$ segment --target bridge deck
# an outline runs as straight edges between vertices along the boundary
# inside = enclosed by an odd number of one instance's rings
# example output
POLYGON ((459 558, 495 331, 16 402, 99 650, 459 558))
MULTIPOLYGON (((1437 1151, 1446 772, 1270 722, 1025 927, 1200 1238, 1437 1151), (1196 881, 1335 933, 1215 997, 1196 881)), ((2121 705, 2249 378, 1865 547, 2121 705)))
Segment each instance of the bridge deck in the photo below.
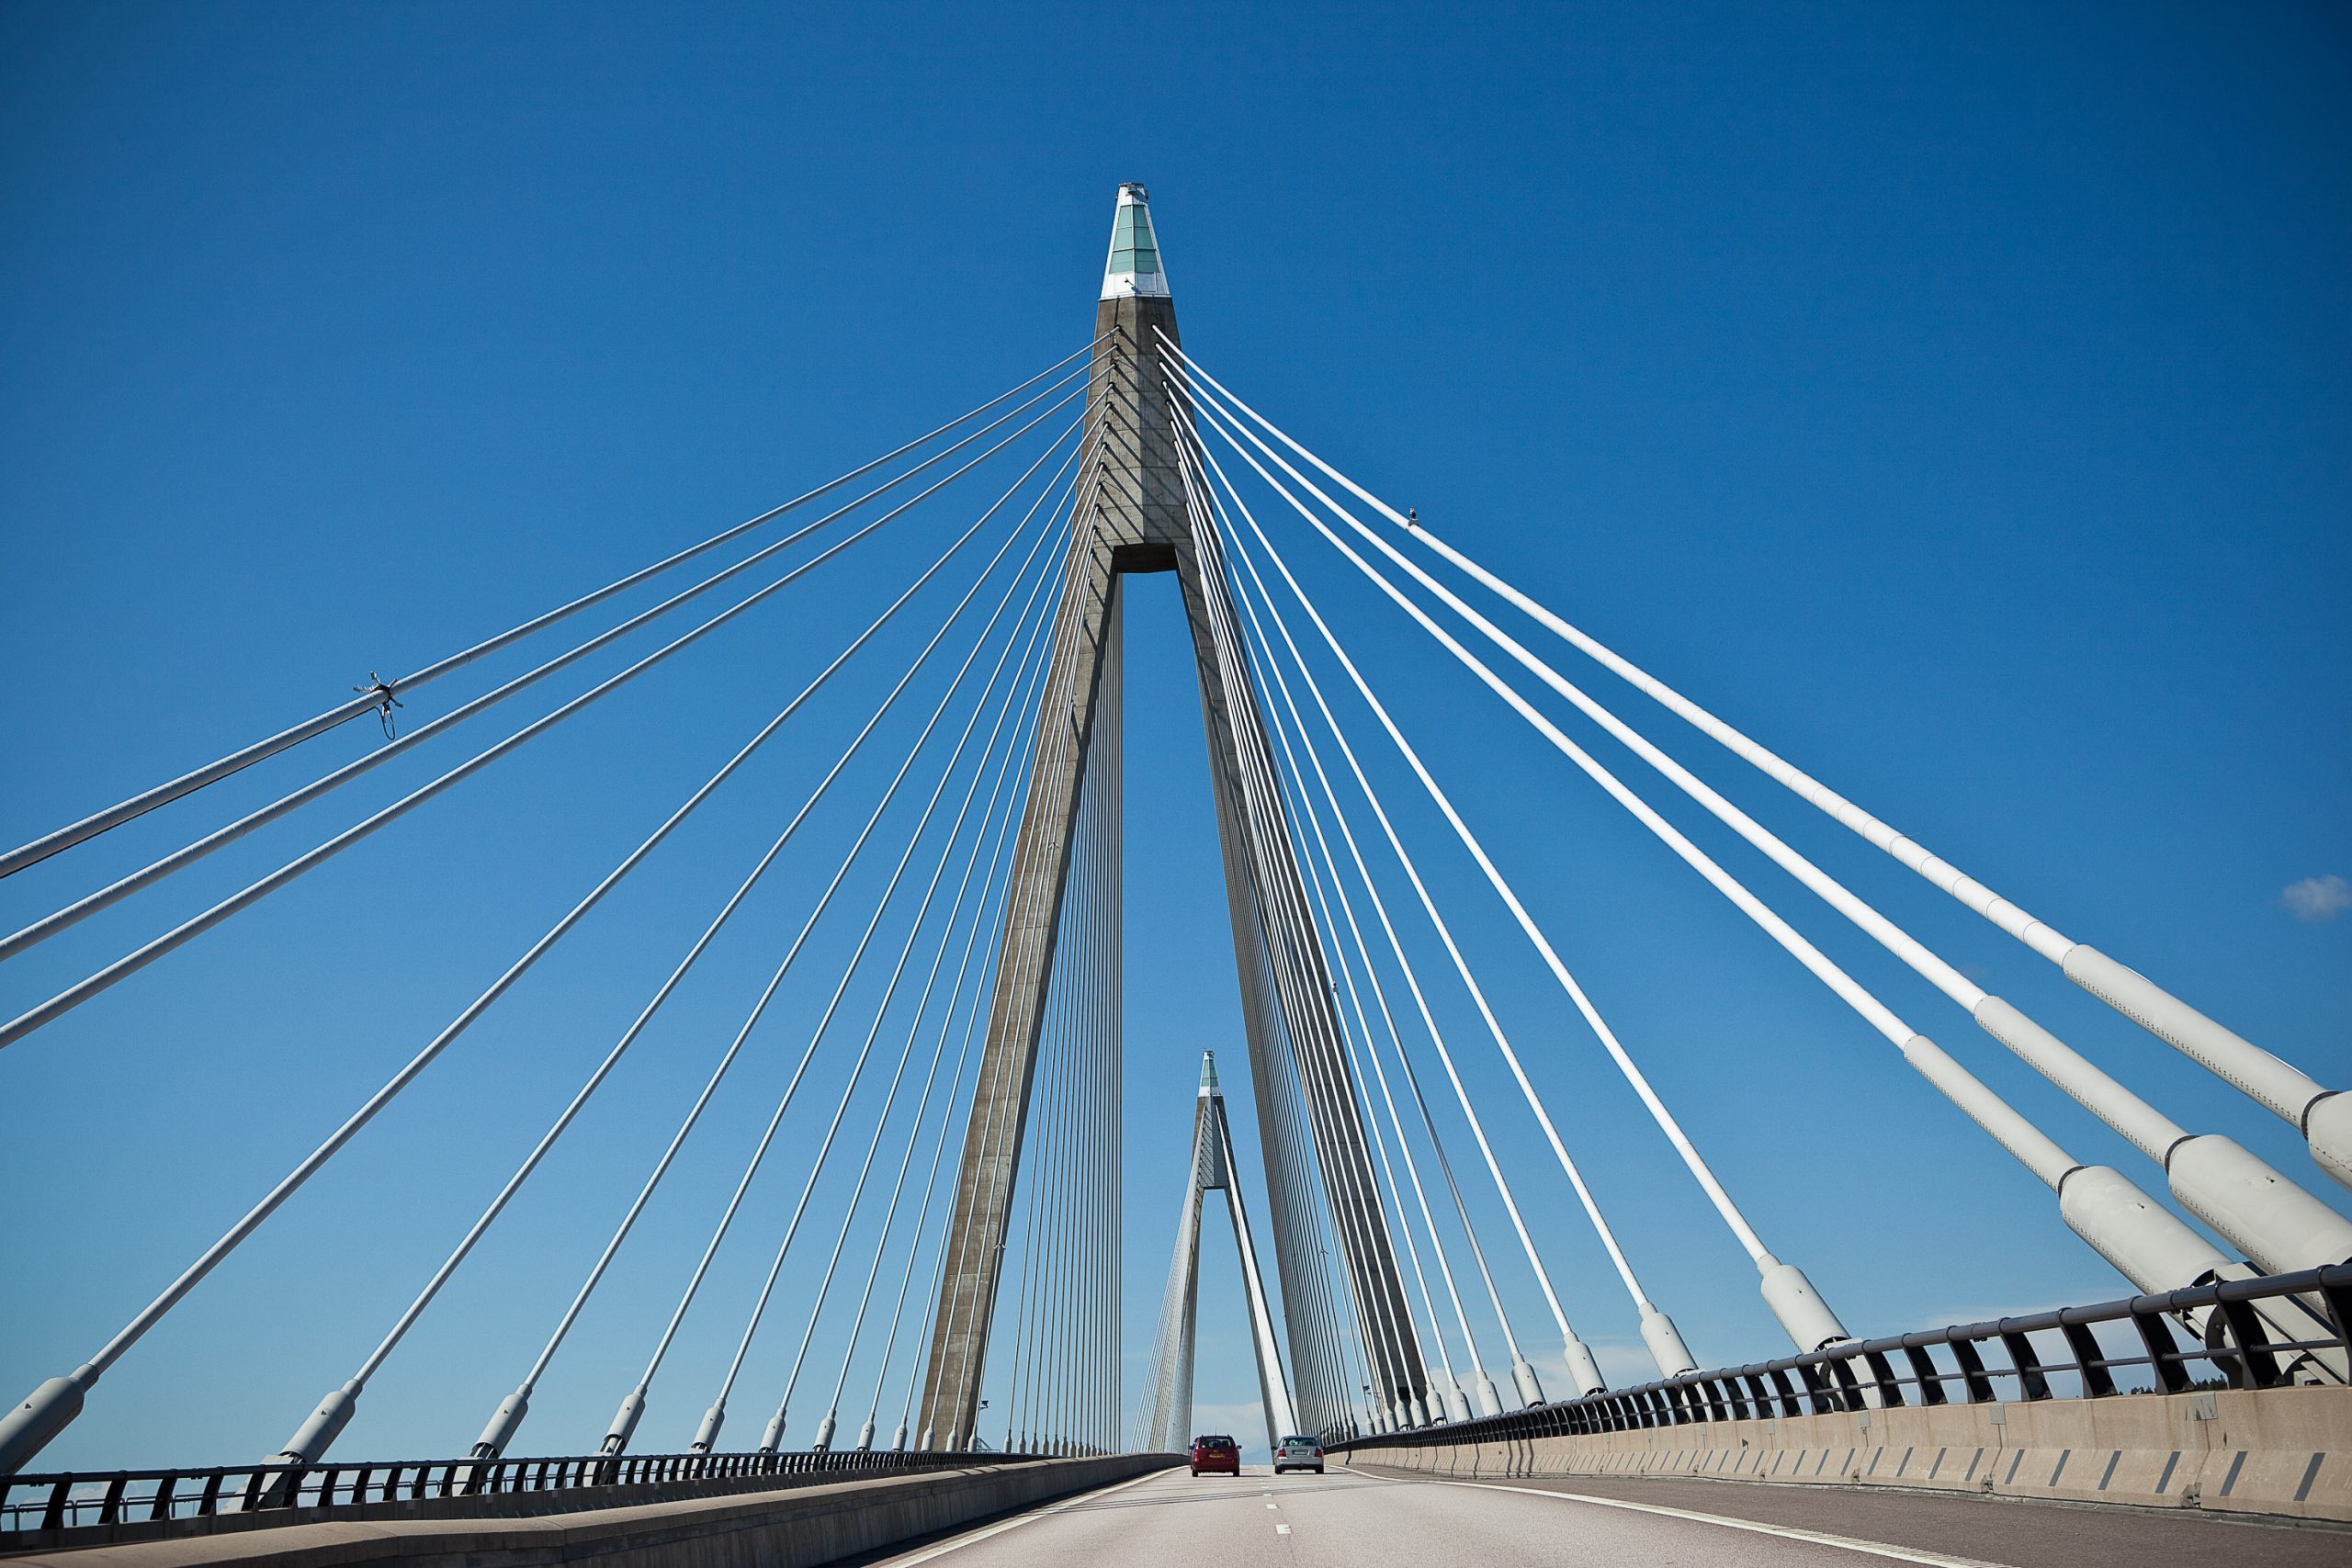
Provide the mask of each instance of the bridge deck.
POLYGON ((1170 1472, 1086 1495, 1040 1512, 876 1561, 903 1568, 936 1561, 942 1568, 1102 1568, 1102 1564, 1296 1568, 1361 1568, 1364 1563, 1411 1562, 1425 1568, 1490 1568, 1510 1562, 1605 1566, 1671 1562, 1692 1568, 1848 1568, 1874 1560, 1936 1564, 2002 1564, 2016 1568, 2129 1568, 2192 1560, 2257 1563, 2266 1568, 2335 1568, 2352 1558, 2352 1531, 2334 1527, 2005 1499, 1794 1488, 1678 1480, 1545 1480, 1475 1483, 1348 1471, 1277 1477, 1255 1468, 1237 1479, 1170 1472), (1711 1516, 1702 1520, 1648 1509, 1711 1516))

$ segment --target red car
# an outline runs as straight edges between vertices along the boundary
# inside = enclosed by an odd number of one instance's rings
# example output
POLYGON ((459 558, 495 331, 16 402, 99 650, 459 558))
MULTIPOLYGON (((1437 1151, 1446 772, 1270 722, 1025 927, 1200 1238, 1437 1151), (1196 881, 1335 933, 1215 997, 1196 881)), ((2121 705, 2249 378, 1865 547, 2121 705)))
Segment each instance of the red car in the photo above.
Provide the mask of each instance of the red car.
POLYGON ((1196 1476, 1207 1472, 1222 1472, 1238 1476, 1239 1472, 1239 1450, 1234 1438, 1227 1435, 1203 1435, 1195 1438, 1191 1453, 1191 1473, 1196 1476))

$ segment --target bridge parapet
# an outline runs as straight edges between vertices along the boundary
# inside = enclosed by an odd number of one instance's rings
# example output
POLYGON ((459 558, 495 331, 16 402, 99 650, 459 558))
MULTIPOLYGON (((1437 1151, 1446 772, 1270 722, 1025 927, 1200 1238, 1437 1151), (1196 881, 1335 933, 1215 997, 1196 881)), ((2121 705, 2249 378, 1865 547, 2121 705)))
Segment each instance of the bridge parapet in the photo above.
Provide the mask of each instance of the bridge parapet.
POLYGON ((530 1459, 454 1459, 35 1474, 0 1477, 0 1553, 220 1533, 341 1519, 358 1521, 496 1517, 521 1517, 746 1494, 796 1486, 1036 1462, 1043 1457, 1017 1452, 809 1451, 570 1456, 530 1459))
POLYGON ((475 1510, 461 1516, 366 1517, 349 1509, 306 1520, 291 1508, 275 1511, 286 1525, 229 1542, 169 1538, 51 1545, 0 1542, 19 1563, 97 1563, 108 1568, 185 1568, 192 1562, 234 1561, 277 1568, 347 1568, 375 1561, 408 1568, 519 1568, 553 1562, 595 1562, 606 1568, 803 1568, 892 1548, 907 1541, 1182 1464, 1182 1455, 1148 1453, 1052 1460, 969 1454, 926 1465, 950 1456, 859 1456, 909 1461, 895 1472, 805 1472, 759 1478, 730 1492, 630 1501, 616 1487, 581 1487, 560 1495, 565 1506, 518 1517, 495 1506, 515 1502, 512 1495, 486 1495, 466 1499, 475 1510))
POLYGON ((2352 1304, 2352 1266, 2341 1266, 1862 1342, 1753 1366, 1699 1373, 1503 1416, 1334 1445, 1349 1463, 1457 1476, 1666 1475, 1805 1484, 1877 1485, 2352 1520, 2352 1386, 2312 1381, 2347 1348, 2342 1325, 2352 1304), (2256 1302, 2314 1298, 2335 1315, 2328 1336, 2284 1343, 2267 1336, 2256 1302), (2137 1330, 2137 1353, 2113 1352, 2098 1341, 2098 1326, 2128 1323, 2137 1330), (2183 1317, 2202 1324, 2207 1342, 2184 1348, 2167 1324, 2183 1317), (2032 1337, 2062 1337, 2069 1357, 2044 1359, 2032 1337))

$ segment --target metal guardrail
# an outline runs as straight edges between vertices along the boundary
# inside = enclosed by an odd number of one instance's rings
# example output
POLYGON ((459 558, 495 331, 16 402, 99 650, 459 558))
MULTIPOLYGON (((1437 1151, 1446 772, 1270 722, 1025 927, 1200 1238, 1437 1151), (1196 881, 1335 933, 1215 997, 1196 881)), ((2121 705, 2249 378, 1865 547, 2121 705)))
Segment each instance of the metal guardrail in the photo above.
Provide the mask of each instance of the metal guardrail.
POLYGON ((2352 1359, 2352 1263, 1839 1345, 1768 1362, 1700 1372, 1492 1416, 1327 1443, 1327 1451, 1501 1442, 1713 1422, 1736 1422, 1897 1406, 2041 1401, 2065 1396, 2062 1380, 2072 1380, 2075 1396, 2092 1399, 2142 1392, 2183 1393, 2198 1387, 2272 1388, 2296 1382, 2297 1363, 2310 1358, 2352 1359), (2305 1313, 2321 1337, 2284 1339, 2268 1332, 2254 1303, 2292 1296, 2334 1321, 2305 1313), (2136 1329, 2142 1354, 2109 1355, 2098 1340, 2098 1325, 2128 1322, 2136 1329), (2064 1337, 2070 1359, 2043 1360, 2029 1337, 2054 1332, 2064 1337), (2172 1325, 2181 1317, 2203 1322, 2205 1342, 2184 1347, 2172 1325), (2117 1373, 2145 1375, 2149 1387, 2119 1388, 2117 1373))
POLYGON ((693 1482, 824 1475, 875 1476, 1034 1461, 1046 1456, 1023 1453, 829 1450, 825 1451, 601 1455, 527 1459, 404 1461, 34 1474, 0 1477, 0 1551, 11 1547, 9 1537, 78 1528, 285 1512, 285 1522, 360 1506, 693 1482))

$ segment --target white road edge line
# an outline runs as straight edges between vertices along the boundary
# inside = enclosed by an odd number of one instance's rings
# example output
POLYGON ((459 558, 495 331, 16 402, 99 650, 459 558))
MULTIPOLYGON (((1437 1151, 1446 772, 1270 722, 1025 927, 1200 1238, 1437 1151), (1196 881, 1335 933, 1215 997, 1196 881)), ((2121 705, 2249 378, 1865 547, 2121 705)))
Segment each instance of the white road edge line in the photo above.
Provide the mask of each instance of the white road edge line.
POLYGON ((1469 1481, 1442 1481, 1443 1484, 1470 1486, 1526 1495, 1543 1496, 1672 1517, 1802 1541, 1931 1568, 2011 1568, 1984 1560, 1923 1551, 1860 1539, 1765 1524, 1759 1522, 1657 1505, 1650 1505, 1531 1486, 1510 1486, 1469 1481))
POLYGON ((1108 1495, 1168 1472, 1155 1470, 1116 1483, 1078 1493, 1053 1505, 988 1525, 910 1554, 885 1559, 876 1568, 912 1568, 1024 1525, 1056 1515, 1080 1503, 1108 1495))

